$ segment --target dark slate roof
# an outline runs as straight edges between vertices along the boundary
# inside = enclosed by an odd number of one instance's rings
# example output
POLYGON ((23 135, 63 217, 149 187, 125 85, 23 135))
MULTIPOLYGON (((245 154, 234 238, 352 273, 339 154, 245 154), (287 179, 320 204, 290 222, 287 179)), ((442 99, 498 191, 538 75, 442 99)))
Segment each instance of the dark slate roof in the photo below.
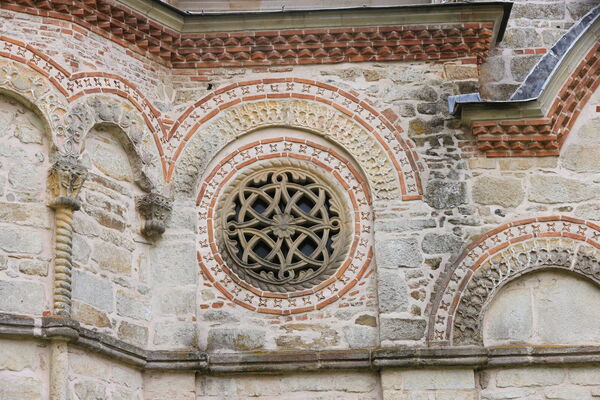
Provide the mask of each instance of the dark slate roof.
POLYGON ((600 16, 600 5, 598 5, 587 14, 558 40, 554 46, 541 58, 519 87, 512 96, 510 100, 519 100, 534 99, 538 98, 549 80, 560 64, 563 58, 578 40, 600 16))
POLYGON ((537 99, 544 89, 552 76, 559 66, 565 56, 575 44, 588 30, 596 20, 600 19, 600 4, 589 12, 576 24, 570 28, 542 58, 541 58, 509 100, 505 101, 489 101, 481 100, 479 93, 473 93, 448 97, 448 103, 450 114, 457 114, 462 104, 505 104, 525 102, 537 99))

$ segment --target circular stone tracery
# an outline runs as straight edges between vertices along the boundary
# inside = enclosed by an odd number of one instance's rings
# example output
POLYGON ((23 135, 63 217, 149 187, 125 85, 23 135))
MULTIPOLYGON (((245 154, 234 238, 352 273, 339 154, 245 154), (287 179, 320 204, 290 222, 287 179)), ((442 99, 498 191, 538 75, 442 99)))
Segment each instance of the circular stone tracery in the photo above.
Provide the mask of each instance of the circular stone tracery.
POLYGON ((291 163, 271 167, 257 166, 242 174, 230 187, 218 210, 218 245, 228 264, 239 277, 258 288, 275 292, 287 292, 313 286, 330 277, 340 265, 346 255, 349 243, 349 218, 343 199, 333 189, 331 183, 325 182, 314 169, 309 166, 291 163))
MULTIPOLYGON (((368 270, 372 257, 371 199, 366 182, 348 160, 332 149, 310 141, 291 138, 273 138, 254 142, 244 146, 223 157, 204 179, 197 197, 198 223, 198 260, 206 285, 212 286, 233 303, 256 312, 285 315, 321 309, 348 294, 353 297, 368 296, 366 286, 359 283, 369 274, 368 270), (228 199, 234 203, 235 188, 240 188, 248 177, 268 170, 279 171, 297 170, 303 172, 307 180, 326 187, 332 200, 340 203, 337 211, 325 201, 323 207, 328 207, 329 221, 339 217, 341 222, 339 233, 330 228, 329 257, 340 261, 330 263, 331 268, 315 275, 315 280, 307 280, 287 291, 263 289, 254 281, 242 276, 230 257, 222 239, 231 235, 224 230, 223 210, 228 199), (338 236, 339 244, 334 245, 333 236, 338 236)), ((279 207, 280 213, 272 211, 271 217, 263 227, 271 226, 270 236, 275 243, 279 235, 285 238, 288 233, 293 237, 296 229, 291 218, 299 218, 292 213, 287 218, 279 207)), ((274 176, 267 173, 267 179, 263 185, 274 176)), ((268 197, 273 198, 273 190, 268 197)))

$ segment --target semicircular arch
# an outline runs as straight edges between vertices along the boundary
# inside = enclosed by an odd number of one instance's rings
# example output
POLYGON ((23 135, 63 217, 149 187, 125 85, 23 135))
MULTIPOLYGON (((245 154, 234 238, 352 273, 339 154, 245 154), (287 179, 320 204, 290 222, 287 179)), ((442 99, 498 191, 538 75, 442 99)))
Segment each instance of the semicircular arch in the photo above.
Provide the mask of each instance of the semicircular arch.
POLYGON ((281 126, 304 130, 326 138, 344 148, 357 162, 367 177, 375 198, 412 200, 421 198, 422 191, 418 171, 424 168, 418 163, 411 141, 400 137, 401 129, 367 103, 332 86, 304 80, 273 79, 236 84, 219 90, 191 106, 174 125, 169 135, 168 146, 173 153, 168 175, 178 191, 190 196, 196 191, 195 187, 207 164, 221 148, 241 136, 261 128, 281 126))
POLYGON ((571 271, 586 277, 600 285, 600 227, 592 223, 572 218, 556 216, 518 221, 502 226, 488 233, 467 248, 459 258, 438 281, 434 289, 435 294, 428 308, 429 313, 428 342, 432 345, 482 345, 481 331, 483 318, 486 308, 499 290, 506 284, 522 275, 533 271, 552 268, 571 271))

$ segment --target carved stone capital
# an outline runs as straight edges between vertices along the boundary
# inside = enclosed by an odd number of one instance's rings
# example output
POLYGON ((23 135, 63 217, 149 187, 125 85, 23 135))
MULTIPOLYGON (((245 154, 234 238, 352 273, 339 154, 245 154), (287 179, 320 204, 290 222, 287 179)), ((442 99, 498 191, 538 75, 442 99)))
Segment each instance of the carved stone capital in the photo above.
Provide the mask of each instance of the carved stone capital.
POLYGON ((172 201, 166 197, 155 193, 149 193, 136 199, 137 208, 144 220, 141 230, 141 233, 148 238, 154 238, 161 235, 165 231, 167 221, 171 214, 172 208, 172 201))
POLYGON ((52 195, 52 199, 49 204, 53 209, 64 208, 69 208, 77 211, 80 207, 80 202, 77 197, 87 177, 87 168, 80 164, 76 158, 67 156, 61 156, 51 167, 49 173, 48 186, 52 195))

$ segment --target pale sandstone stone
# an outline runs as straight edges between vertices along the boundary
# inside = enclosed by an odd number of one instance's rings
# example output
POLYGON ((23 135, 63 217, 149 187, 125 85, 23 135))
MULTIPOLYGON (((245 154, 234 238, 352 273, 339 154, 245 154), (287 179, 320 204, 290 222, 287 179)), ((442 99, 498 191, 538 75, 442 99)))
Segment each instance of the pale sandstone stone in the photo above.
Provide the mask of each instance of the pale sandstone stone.
POLYGON ((600 385, 600 372, 597 368, 590 367, 586 368, 572 368, 568 370, 569 382, 580 385, 600 385))
POLYGON ((22 123, 15 127, 14 136, 19 139, 22 143, 26 144, 30 143, 39 144, 43 144, 44 133, 40 128, 40 124, 39 119, 35 125, 28 121, 26 121, 30 123, 22 123))
POLYGON ((590 185, 584 182, 555 175, 535 175, 530 178, 530 183, 529 200, 534 202, 551 204, 558 203, 578 202, 588 200, 598 196, 599 192, 598 188, 590 185))
POLYGON ((28 275, 47 276, 48 272, 48 262, 36 260, 24 260, 19 263, 19 270, 20 272, 28 275))
POLYGON ((0 310, 7 312, 12 312, 31 315, 40 315, 44 309, 45 293, 44 285, 35 282, 21 281, 0 281, 0 310))
POLYGON ((570 387, 558 387, 556 388, 550 388, 545 391, 546 398, 550 400, 580 400, 584 399, 589 398, 589 390, 584 388, 570 387))
POLYGON ((581 344, 596 343, 600 341, 600 321, 597 310, 600 309, 600 291, 596 285, 586 279, 559 273, 546 272, 530 276, 529 280, 533 280, 532 284, 537 284, 538 289, 533 292, 534 306, 537 316, 538 323, 537 330, 542 343, 561 344, 581 344))
POLYGON ((151 257, 152 273, 154 281, 163 285, 195 284, 198 279, 198 266, 196 258, 195 244, 192 242, 161 242, 157 248, 152 251, 151 257))
POLYGON ((581 205, 575 208, 574 213, 577 217, 588 220, 593 220, 597 221, 600 220, 600 203, 593 202, 593 203, 581 205))
POLYGON ((600 171, 600 145, 594 145, 588 144, 582 145, 576 144, 572 144, 567 147, 562 156, 563 164, 567 169, 578 172, 591 173, 600 171))
POLYGON ((142 400, 143 396, 142 392, 138 390, 137 391, 128 389, 121 387, 117 387, 112 389, 111 394, 111 400, 142 400))
POLYGON ((259 376, 261 377, 253 376, 248 377, 242 377, 236 378, 236 391, 239 396, 248 396, 252 397, 267 396, 273 396, 286 393, 287 389, 282 383, 280 377, 259 376))
POLYGON ((20 371, 26 368, 36 370, 40 367, 40 363, 41 353, 45 352, 45 349, 38 347, 36 343, 29 341, 2 339, 0 342, 0 370, 20 371))
POLYGON ((402 312, 407 310, 409 299, 405 279, 401 271, 397 270, 390 270, 380 269, 377 274, 378 286, 379 305, 380 311, 384 313, 389 312, 402 312))
POLYGON ((0 222, 15 223, 13 224, 44 228, 48 228, 51 226, 52 216, 51 210, 46 205, 37 203, 28 203, 24 204, 20 203, 12 203, 0 202, 0 222))
POLYGON ((90 273, 77 270, 73 270, 73 298, 89 304, 101 310, 111 312, 114 307, 113 303, 114 301, 113 288, 110 282, 106 279, 97 276, 90 273))
POLYGON ((458 253, 464 241, 459 237, 453 234, 428 233, 423 237, 422 246, 422 250, 426 253, 430 254, 451 253, 458 253))
POLYGON ((106 175, 112 178, 123 181, 133 181, 133 172, 127 154, 119 144, 113 143, 109 144, 94 140, 90 151, 92 160, 95 166, 106 175))
POLYGON ((462 389, 474 389, 475 385, 474 374, 473 370, 467 369, 425 369, 421 370, 410 370, 402 372, 403 388, 406 390, 419 390, 462 389))
POLYGON ((424 229, 433 228, 437 227, 435 219, 389 219, 377 218, 375 222, 375 231, 378 232, 382 231, 391 232, 414 231, 419 231, 424 229))
POLYGON ((420 252, 417 239, 413 238, 386 238, 376 234, 375 251, 375 255, 377 262, 378 268, 415 268, 420 266, 422 262, 422 256, 420 252))
POLYGON ((336 390, 340 391, 356 393, 366 393, 375 390, 377 386, 377 377, 368 373, 362 373, 342 372, 344 373, 339 373, 334 376, 334 386, 336 390))
POLYGON ((130 388, 134 390, 141 389, 143 385, 143 381, 142 372, 133 368, 131 368, 125 365, 114 364, 111 369, 110 380, 111 382, 130 388))
POLYGON ((237 384, 238 380, 234 379, 228 379, 227 377, 213 376, 203 376, 201 380, 200 388, 204 394, 211 396, 226 396, 231 397, 237 395, 237 384))
POLYGON ((472 192, 473 200, 478 203, 484 205, 498 205, 504 207, 516 207, 523 202, 524 196, 524 191, 520 180, 513 178, 492 177, 482 176, 474 180, 472 192))
POLYGON ((42 187, 42 180, 44 176, 37 168, 25 167, 22 165, 18 165, 11 168, 8 173, 8 181, 12 189, 18 192, 39 193, 42 187))
POLYGON ((74 386, 74 392, 80 400, 105 400, 107 397, 105 384, 99 382, 87 380, 83 380, 75 383, 74 386))
POLYGON ((500 341, 505 341, 510 343, 517 342, 526 342, 532 339, 533 333, 533 313, 530 289, 517 287, 518 288, 506 288, 494 298, 484 317, 483 330, 484 343, 487 345, 500 341))
POLYGON ((446 79, 453 80, 477 79, 479 75, 477 66, 462 65, 450 64, 444 64, 444 71, 446 79))
POLYGON ((144 400, 195 400, 195 373, 191 372, 174 373, 166 372, 146 372, 143 377, 144 389, 144 400))
POLYGON ((334 347, 340 344, 340 334, 337 330, 332 328, 325 324, 290 323, 281 326, 281 330, 285 331, 287 334, 280 334, 275 338, 275 342, 279 348, 283 350, 300 349, 310 349, 334 347))
POLYGON ((265 337, 265 332, 261 330, 230 328, 213 328, 208 331, 208 351, 229 350, 237 350, 242 351, 259 350, 264 347, 265 337))
POLYGON ((4 373, 0 373, 0 399, 5 400, 41 400, 45 398, 45 396, 42 391, 43 389, 42 382, 35 378, 17 375, 13 373, 9 374, 4 373))
POLYGON ((481 400, 501 400, 522 399, 526 397, 535 393, 532 389, 516 388, 511 388, 509 389, 493 389, 483 390, 481 393, 481 400))
POLYGON ((91 248, 88 243, 88 239, 78 234, 74 233, 73 238, 72 247, 73 255, 73 259, 77 262, 82 265, 86 264, 89 259, 91 252, 91 248))
POLYGON ((44 236, 40 231, 9 226, 0 228, 0 249, 1 249, 9 253, 18 253, 35 255, 41 253, 43 247, 43 243, 45 243, 44 236))
POLYGON ((590 140, 595 141, 595 142, 600 141, 600 133, 597 126, 600 126, 600 118, 596 117, 586 122, 576 133, 577 137, 584 139, 587 139, 586 142, 590 140))
POLYGON ((78 350, 74 350, 70 349, 69 354, 69 366, 73 373, 93 378, 106 379, 110 376, 113 365, 105 358, 78 350))
POLYGON ((122 321, 119 325, 117 333, 118 337, 128 343, 136 345, 140 347, 144 347, 147 343, 148 339, 148 328, 125 321, 122 321))
POLYGON ((327 391, 334 390, 335 386, 334 381, 331 377, 326 374, 299 374, 295 375, 286 376, 281 379, 282 385, 288 392, 302 392, 327 391))
POLYGON ((539 386, 545 386, 561 384, 565 377, 565 373, 562 369, 556 368, 533 367, 531 368, 515 368, 497 371, 496 380, 496 386, 501 388, 506 387, 539 386))
POLYGON ((362 349, 372 347, 376 347, 378 343, 378 333, 377 329, 363 326, 349 326, 343 328, 344 337, 350 348, 362 349))
POLYGON ((435 400, 479 400, 479 395, 476 391, 472 390, 468 391, 456 391, 454 390, 450 391, 443 390, 439 391, 436 391, 435 396, 435 400))
POLYGON ((152 313, 150 305, 147 301, 139 296, 133 296, 123 290, 118 290, 116 293, 116 309, 118 315, 140 320, 150 320, 152 313))
POLYGON ((497 165, 497 160, 489 158, 472 158, 468 160, 468 164, 470 169, 495 169, 497 165))
POLYGON ((380 336, 381 340, 418 340, 424 337, 426 325, 426 321, 419 319, 412 319, 388 317, 384 315, 380 317, 380 327, 381 325, 380 336))
POLYGON ((154 328, 154 345, 166 345, 178 347, 191 347, 195 345, 196 341, 196 337, 195 324, 191 322, 164 322, 157 324, 154 328))
POLYGON ((107 315, 103 312, 87 304, 77 301, 73 301, 73 318, 84 324, 99 327, 111 327, 112 325, 107 315))
POLYGON ((162 314, 175 315, 179 315, 193 313, 195 309, 196 291, 196 287, 183 289, 175 288, 164 291, 156 295, 155 308, 159 310, 162 314))

